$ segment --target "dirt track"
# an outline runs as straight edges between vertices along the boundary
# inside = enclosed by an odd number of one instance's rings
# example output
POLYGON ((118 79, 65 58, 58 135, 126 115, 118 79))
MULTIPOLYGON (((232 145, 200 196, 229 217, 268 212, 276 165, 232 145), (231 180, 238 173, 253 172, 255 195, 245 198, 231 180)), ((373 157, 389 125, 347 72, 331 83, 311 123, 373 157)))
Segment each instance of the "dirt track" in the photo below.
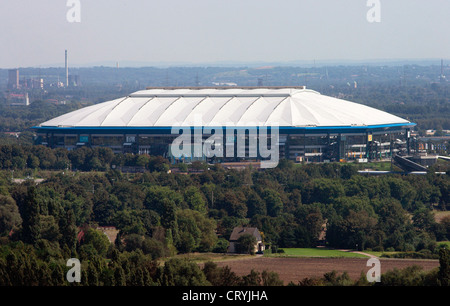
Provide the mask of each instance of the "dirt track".
MULTIPOLYGON (((357 280, 361 275, 362 271, 365 275, 371 267, 366 266, 368 259, 352 258, 278 258, 256 257, 249 259, 237 260, 221 262, 216 262, 219 267, 229 266, 233 272, 240 276, 248 274, 253 269, 260 272, 264 270, 276 272, 285 285, 292 281, 295 284, 307 277, 322 277, 324 273, 330 272, 334 270, 340 273, 346 271, 352 279, 357 280)), ((439 266, 439 260, 433 260, 394 259, 380 259, 381 265, 381 273, 384 273, 395 268, 402 269, 408 266, 417 265, 421 266, 426 272, 439 266)))

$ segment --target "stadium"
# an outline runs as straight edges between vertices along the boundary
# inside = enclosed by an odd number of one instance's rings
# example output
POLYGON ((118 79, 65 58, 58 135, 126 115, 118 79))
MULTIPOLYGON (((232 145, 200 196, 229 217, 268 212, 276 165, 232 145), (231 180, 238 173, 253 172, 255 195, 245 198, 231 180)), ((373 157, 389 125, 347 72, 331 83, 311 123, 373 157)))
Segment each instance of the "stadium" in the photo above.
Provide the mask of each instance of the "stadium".
POLYGON ((184 161, 203 160, 209 162, 227 162, 260 161, 264 159, 259 149, 253 147, 262 129, 267 129, 268 142, 272 145, 276 143, 279 157, 299 162, 365 161, 389 159, 395 154, 400 152, 409 153, 409 142, 410 130, 415 124, 404 119, 368 106, 324 95, 303 87, 250 87, 182 88, 178 87, 164 88, 149 88, 131 94, 125 97, 93 105, 65 114, 33 127, 36 132, 35 143, 55 148, 62 147, 72 150, 83 146, 96 147, 109 147, 116 153, 125 153, 159 155, 166 157, 174 163, 184 161), (211 148, 217 148, 224 144, 238 144, 240 140, 245 142, 245 151, 235 153, 238 147, 233 148, 235 154, 209 155, 204 151, 198 155, 192 154, 174 155, 171 149, 171 144, 187 131, 191 131, 193 138, 197 138, 204 145, 214 137, 222 137, 226 141, 212 143, 211 148), (278 136, 274 138, 275 126, 278 136))

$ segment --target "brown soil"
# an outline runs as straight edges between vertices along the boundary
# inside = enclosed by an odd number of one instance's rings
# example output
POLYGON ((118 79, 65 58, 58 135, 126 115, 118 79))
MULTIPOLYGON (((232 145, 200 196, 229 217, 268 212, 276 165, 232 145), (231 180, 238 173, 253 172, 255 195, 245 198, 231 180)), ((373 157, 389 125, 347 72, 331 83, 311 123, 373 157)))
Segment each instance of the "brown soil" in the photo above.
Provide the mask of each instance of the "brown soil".
MULTIPOLYGON (((237 260, 221 262, 216 262, 219 267, 229 266, 233 272, 240 276, 249 274, 252 269, 259 272, 266 270, 276 272, 285 285, 292 281, 295 285, 305 278, 321 277, 326 273, 334 270, 340 274, 346 271, 354 281, 360 278, 361 273, 366 274, 372 266, 366 267, 368 259, 352 258, 280 258, 257 257, 250 259, 237 260)), ((380 259, 382 274, 395 268, 402 269, 413 265, 417 265, 422 267, 424 271, 428 271, 440 266, 438 260, 424 260, 402 259, 380 259)))

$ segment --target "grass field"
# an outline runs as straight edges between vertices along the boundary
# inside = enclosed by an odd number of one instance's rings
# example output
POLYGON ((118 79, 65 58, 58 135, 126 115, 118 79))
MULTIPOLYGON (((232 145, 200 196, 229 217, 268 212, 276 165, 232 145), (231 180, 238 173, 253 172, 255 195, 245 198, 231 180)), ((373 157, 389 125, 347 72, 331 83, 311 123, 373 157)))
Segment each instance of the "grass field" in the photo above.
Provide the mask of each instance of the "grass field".
POLYGON ((350 258, 367 258, 367 256, 362 254, 355 253, 347 251, 323 248, 284 248, 284 253, 273 254, 269 254, 266 256, 272 257, 270 256, 277 257, 318 257, 339 258, 343 257, 350 258))
POLYGON ((450 241, 438 241, 437 244, 438 246, 442 244, 445 244, 446 246, 446 248, 450 249, 450 241))

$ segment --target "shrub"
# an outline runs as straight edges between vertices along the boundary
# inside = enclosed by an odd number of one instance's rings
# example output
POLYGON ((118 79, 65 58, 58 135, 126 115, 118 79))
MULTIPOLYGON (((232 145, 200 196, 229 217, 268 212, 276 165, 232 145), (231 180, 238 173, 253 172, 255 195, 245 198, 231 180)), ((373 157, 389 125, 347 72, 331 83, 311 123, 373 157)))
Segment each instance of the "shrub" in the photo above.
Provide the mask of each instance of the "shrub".
POLYGON ((247 234, 242 234, 238 239, 236 245, 236 249, 237 253, 248 253, 253 255, 255 252, 256 239, 253 235, 247 234))

